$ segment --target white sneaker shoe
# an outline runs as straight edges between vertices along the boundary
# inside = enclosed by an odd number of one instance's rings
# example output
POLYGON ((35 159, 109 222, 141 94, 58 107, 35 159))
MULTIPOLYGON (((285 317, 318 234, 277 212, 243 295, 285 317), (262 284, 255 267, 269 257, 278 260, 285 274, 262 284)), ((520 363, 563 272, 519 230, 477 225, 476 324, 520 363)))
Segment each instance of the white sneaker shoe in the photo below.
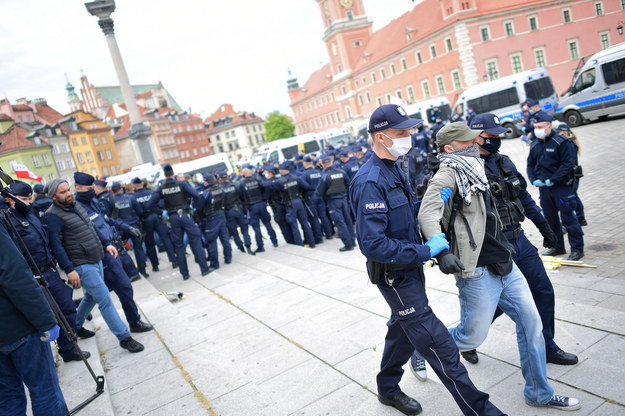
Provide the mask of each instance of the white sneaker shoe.
POLYGON ((540 407, 547 407, 565 411, 573 411, 581 409, 581 404, 579 400, 575 398, 558 395, 554 394, 549 402, 542 404, 533 404, 527 403, 531 406, 540 407))
POLYGON ((428 375, 427 377, 426 361, 418 358, 413 354, 410 360, 410 368, 415 377, 419 380, 423 382, 427 381, 428 375))

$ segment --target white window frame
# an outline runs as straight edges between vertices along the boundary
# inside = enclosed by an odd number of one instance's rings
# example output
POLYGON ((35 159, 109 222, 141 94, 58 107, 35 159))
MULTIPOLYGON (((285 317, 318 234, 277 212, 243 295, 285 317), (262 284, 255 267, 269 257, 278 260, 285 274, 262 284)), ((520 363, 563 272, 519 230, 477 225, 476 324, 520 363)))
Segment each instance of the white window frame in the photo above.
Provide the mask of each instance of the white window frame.
POLYGON ((535 47, 533 50, 534 58, 536 67, 546 67, 547 63, 546 50, 544 46, 539 46, 541 47, 535 47), (538 56, 537 54, 538 52, 542 52, 543 60, 544 61, 542 65, 539 62, 538 56))
POLYGON ((512 20, 508 20, 504 21, 504 31, 506 35, 506 37, 514 36, 516 32, 515 33, 514 21, 512 20), (510 25, 511 29, 511 34, 508 34, 507 27, 508 23, 510 25))
POLYGON ((406 87, 406 91, 409 104, 415 102, 415 98, 414 89, 412 85, 407 85, 406 87))
POLYGON ((568 24, 566 23, 571 23, 573 20, 571 9, 568 6, 567 8, 563 8, 562 11, 563 23, 568 24), (565 12, 568 12, 568 16, 569 20, 567 21, 566 19, 565 12))
POLYGON ((593 7, 595 12, 595 16, 601 16, 605 15, 605 10, 603 6, 603 2, 600 0, 595 0, 593 3, 593 7), (599 7, 599 8, 597 7, 598 5, 599 7))
POLYGON ((509 55, 510 59, 511 68, 513 73, 518 73, 523 72, 523 65, 522 54, 519 52, 515 52, 517 53, 512 53, 509 55), (521 68, 515 69, 515 58, 518 58, 518 63, 520 67, 521 68))
POLYGON ((579 59, 581 55, 580 49, 579 46, 579 42, 578 38, 573 38, 575 39, 568 39, 567 42, 567 48, 569 55, 570 59, 579 59), (576 51, 576 56, 573 56, 572 50, 571 49, 571 45, 573 45, 574 43, 576 51))
POLYGON ((537 15, 536 14, 528 16, 528 26, 530 31, 537 31, 541 28, 540 27, 537 15), (532 29, 531 25, 531 21, 533 18, 536 24, 536 28, 534 29, 532 29))
POLYGON ((498 66, 498 63, 496 58, 492 58, 484 60, 485 74, 486 75, 488 80, 494 80, 499 78, 500 74, 498 66), (491 72, 488 70, 491 65, 492 63, 495 71, 494 75, 491 75, 491 72))
POLYGON ((431 91, 429 85, 429 81, 426 79, 422 80, 421 79, 421 83, 422 91, 423 95, 426 99, 431 97, 431 91))
POLYGON ((445 37, 444 42, 446 50, 446 52, 452 52, 453 50, 453 42, 451 36, 447 36, 449 37, 445 37))
POLYGON ((415 52, 415 57, 417 65, 421 65, 423 62, 422 54, 420 50, 415 52))
POLYGON ((479 27, 480 37, 481 41, 485 42, 491 40, 490 29, 488 25, 483 25, 479 27), (484 29, 486 32, 486 39, 484 36, 484 29))
POLYGON ((452 79, 452 83, 454 87, 454 90, 462 90, 462 80, 460 76, 460 71, 456 69, 450 71, 451 79, 452 79))
POLYGON ((431 59, 434 59, 438 57, 438 55, 436 49, 436 45, 437 44, 433 43, 429 45, 428 48, 430 52, 430 55, 431 59))
POLYGON ((610 47, 611 43, 610 35, 610 31, 608 29, 607 31, 603 31, 599 32, 599 37, 600 43, 602 50, 604 50, 610 47), (606 36, 607 44, 604 48, 602 37, 604 36, 604 35, 606 36))
POLYGON ((408 67, 406 58, 404 57, 405 58, 401 58, 401 66, 403 71, 409 70, 408 69, 408 67))
POLYGON ((435 82, 437 87, 438 94, 441 95, 446 93, 445 86, 444 78, 442 74, 438 74, 433 78, 435 78, 435 82))

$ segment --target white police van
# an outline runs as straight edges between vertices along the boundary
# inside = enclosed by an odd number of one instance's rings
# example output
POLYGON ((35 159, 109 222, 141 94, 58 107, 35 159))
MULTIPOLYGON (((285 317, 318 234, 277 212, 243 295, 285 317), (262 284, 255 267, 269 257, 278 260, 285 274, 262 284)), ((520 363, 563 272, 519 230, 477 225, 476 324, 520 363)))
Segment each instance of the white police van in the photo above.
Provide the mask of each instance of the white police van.
POLYGON ((517 121, 523 118, 521 103, 530 98, 538 100, 542 109, 550 114, 554 113, 557 102, 557 96, 547 70, 543 68, 537 68, 503 77, 499 79, 482 83, 466 89, 460 96, 454 108, 459 108, 464 113, 470 108, 477 114, 489 112, 496 114, 499 118, 503 127, 511 130, 507 137, 516 137, 520 134, 515 125, 517 121))
POLYGON ((119 182, 123 184, 127 184, 131 182, 131 180, 137 177, 141 179, 147 179, 151 184, 164 178, 161 164, 146 163, 133 167, 130 171, 117 175, 107 177, 106 179, 109 185, 115 182, 119 182))
POLYGON ((337 128, 324 131, 320 135, 322 138, 322 142, 325 147, 329 145, 335 147, 340 147, 341 145, 345 145, 353 143, 354 139, 350 132, 348 128, 337 128))
POLYGON ((172 165, 173 170, 175 175, 180 174, 190 174, 196 182, 200 183, 203 181, 202 174, 207 173, 213 173, 218 170, 231 173, 234 171, 231 163, 226 153, 218 153, 204 157, 172 165))
POLYGON ((556 111, 556 117, 572 127, 581 125, 585 119, 604 118, 609 115, 625 111, 625 42, 596 53, 589 58, 580 60, 580 66, 569 89, 560 98, 556 111))
POLYGON ((409 117, 423 120, 423 125, 429 126, 435 123, 436 119, 435 110, 436 107, 440 112, 440 117, 443 122, 448 122, 451 118, 452 112, 449 100, 446 96, 424 100, 411 104, 405 106, 404 109, 409 117))
POLYGON ((305 155, 313 153, 319 153, 323 147, 323 135, 319 133, 308 133, 301 135, 272 141, 260 147, 251 159, 249 163, 253 166, 260 165, 264 159, 269 163, 281 163, 286 160, 294 158, 297 154, 305 155))

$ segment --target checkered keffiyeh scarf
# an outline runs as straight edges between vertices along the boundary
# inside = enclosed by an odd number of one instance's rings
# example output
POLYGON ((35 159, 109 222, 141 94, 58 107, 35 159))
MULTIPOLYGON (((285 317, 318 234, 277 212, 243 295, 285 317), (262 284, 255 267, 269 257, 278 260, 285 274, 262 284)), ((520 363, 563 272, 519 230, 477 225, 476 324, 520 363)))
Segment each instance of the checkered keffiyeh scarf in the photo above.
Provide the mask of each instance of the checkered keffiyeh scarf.
POLYGON ((451 152, 447 152, 438 154, 440 162, 454 169, 456 180, 458 187, 458 191, 463 199, 465 205, 470 205, 472 194, 486 191, 489 187, 484 167, 484 161, 479 157, 478 144, 451 152))

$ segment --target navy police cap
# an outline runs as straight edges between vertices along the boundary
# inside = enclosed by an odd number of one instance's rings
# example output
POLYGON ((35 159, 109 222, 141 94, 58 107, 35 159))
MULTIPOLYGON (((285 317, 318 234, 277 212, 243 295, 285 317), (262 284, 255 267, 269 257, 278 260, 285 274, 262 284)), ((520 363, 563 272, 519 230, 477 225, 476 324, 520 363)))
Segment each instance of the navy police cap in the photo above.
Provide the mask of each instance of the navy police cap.
POLYGON ((509 129, 502 127, 499 118, 495 114, 491 113, 483 113, 475 116, 471 122, 469 127, 474 130, 483 130, 491 134, 497 135, 509 132, 509 129))
POLYGON ((94 181, 94 185, 100 186, 105 188, 106 187, 108 183, 104 180, 100 179, 98 179, 94 181))
POLYGON ((529 98, 525 100, 524 104, 528 106, 529 107, 536 106, 534 105, 539 105, 539 101, 534 99, 529 98))
POLYGON ((131 183, 134 184, 142 184, 142 180, 138 177, 136 177, 132 179, 131 183))
POLYGON ((422 120, 410 118, 402 107, 394 104, 387 104, 379 107, 374 111, 370 118, 368 131, 371 133, 388 129, 407 129, 414 128, 421 124, 422 120))
POLYGON ((33 187, 33 191, 38 194, 40 194, 44 193, 44 186, 41 184, 37 184, 33 187))
POLYGON ((16 180, 8 186, 11 193, 17 196, 29 197, 32 195, 33 191, 32 187, 28 184, 24 182, 17 180, 16 180))
POLYGON ((92 175, 82 172, 74 172, 74 176, 73 174, 75 184, 81 185, 90 186, 94 184, 95 179, 92 175))
POLYGON ((551 122, 553 121, 553 117, 546 112, 541 110, 534 114, 531 119, 530 118, 531 123, 547 122, 551 122))
POLYGON ((116 191, 121 189, 122 187, 121 183, 119 182, 113 182, 111 186, 111 190, 116 191))

